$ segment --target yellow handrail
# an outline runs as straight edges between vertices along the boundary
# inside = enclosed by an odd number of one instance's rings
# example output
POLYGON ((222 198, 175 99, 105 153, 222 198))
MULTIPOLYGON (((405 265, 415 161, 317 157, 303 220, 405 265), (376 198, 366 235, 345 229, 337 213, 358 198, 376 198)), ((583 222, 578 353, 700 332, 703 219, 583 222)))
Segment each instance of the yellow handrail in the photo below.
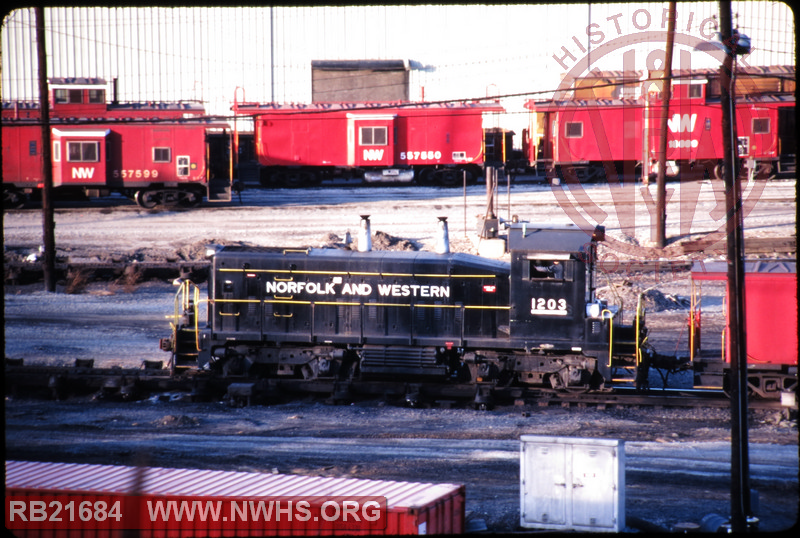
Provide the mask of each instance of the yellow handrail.
POLYGON ((613 313, 608 309, 603 309, 601 312, 601 319, 603 319, 605 313, 610 314, 609 321, 610 319, 609 334, 609 346, 608 367, 610 368, 612 364, 613 344, 613 313))
POLYGON ((195 335, 195 344, 197 352, 201 350, 199 339, 199 316, 200 288, 192 282, 188 280, 181 281, 175 297, 174 306, 173 328, 175 335, 175 341, 177 342, 178 321, 183 313, 192 310, 193 328, 195 335))

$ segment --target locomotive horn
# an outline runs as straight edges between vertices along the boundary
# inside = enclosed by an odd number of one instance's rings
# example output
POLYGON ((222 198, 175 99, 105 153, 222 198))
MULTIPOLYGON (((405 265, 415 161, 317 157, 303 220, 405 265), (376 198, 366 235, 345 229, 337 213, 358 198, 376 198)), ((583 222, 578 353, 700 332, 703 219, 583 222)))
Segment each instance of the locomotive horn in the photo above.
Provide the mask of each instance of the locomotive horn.
POLYGON ((438 217, 439 221, 438 227, 439 231, 435 249, 437 254, 447 254, 450 252, 449 235, 447 220, 447 217, 438 217))
POLYGON ((361 215, 361 221, 358 236, 357 247, 359 252, 368 252, 372 250, 371 229, 369 218, 369 215, 361 215))

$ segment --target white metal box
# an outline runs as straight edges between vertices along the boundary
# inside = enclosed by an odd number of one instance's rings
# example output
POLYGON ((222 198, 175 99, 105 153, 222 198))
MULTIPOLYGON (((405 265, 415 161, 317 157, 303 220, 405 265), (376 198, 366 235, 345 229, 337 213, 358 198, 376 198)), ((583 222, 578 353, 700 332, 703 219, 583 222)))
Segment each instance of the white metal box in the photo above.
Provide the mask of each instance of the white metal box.
POLYGON ((624 441, 618 440, 576 438, 523 435, 521 439, 520 470, 520 525, 524 528, 597 532, 621 532, 625 526, 625 460, 624 441))

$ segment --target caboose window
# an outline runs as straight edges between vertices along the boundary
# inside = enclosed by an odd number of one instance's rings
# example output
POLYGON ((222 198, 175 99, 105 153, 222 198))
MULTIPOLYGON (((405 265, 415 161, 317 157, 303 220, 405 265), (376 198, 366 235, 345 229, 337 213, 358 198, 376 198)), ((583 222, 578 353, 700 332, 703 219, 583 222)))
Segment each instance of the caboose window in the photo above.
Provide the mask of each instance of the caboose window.
POLYGON ((100 104, 105 103, 105 90, 101 89, 89 89, 89 96, 88 103, 100 104))
POLYGON ((387 127, 360 127, 359 131, 360 141, 360 145, 364 145, 383 146, 387 145, 387 137, 388 131, 387 127))
POLYGON ((171 161, 171 149, 167 147, 153 147, 153 162, 167 163, 171 161))
POLYGON ((702 97, 702 85, 698 84, 690 84, 689 89, 689 98, 698 98, 702 97))
POLYGON ((78 89, 54 89, 54 98, 56 103, 83 103, 83 94, 82 90, 78 89))
POLYGON ((754 118, 752 121, 752 132, 755 134, 765 134, 770 132, 770 118, 754 118))
POLYGON ((178 177, 188 177, 190 174, 190 158, 187 156, 177 156, 177 173, 178 177))
POLYGON ((96 142, 67 142, 67 162, 98 162, 99 150, 99 144, 96 142))
POLYGON ((565 136, 568 138, 581 138, 583 135, 583 122, 566 122, 565 127, 565 136))

